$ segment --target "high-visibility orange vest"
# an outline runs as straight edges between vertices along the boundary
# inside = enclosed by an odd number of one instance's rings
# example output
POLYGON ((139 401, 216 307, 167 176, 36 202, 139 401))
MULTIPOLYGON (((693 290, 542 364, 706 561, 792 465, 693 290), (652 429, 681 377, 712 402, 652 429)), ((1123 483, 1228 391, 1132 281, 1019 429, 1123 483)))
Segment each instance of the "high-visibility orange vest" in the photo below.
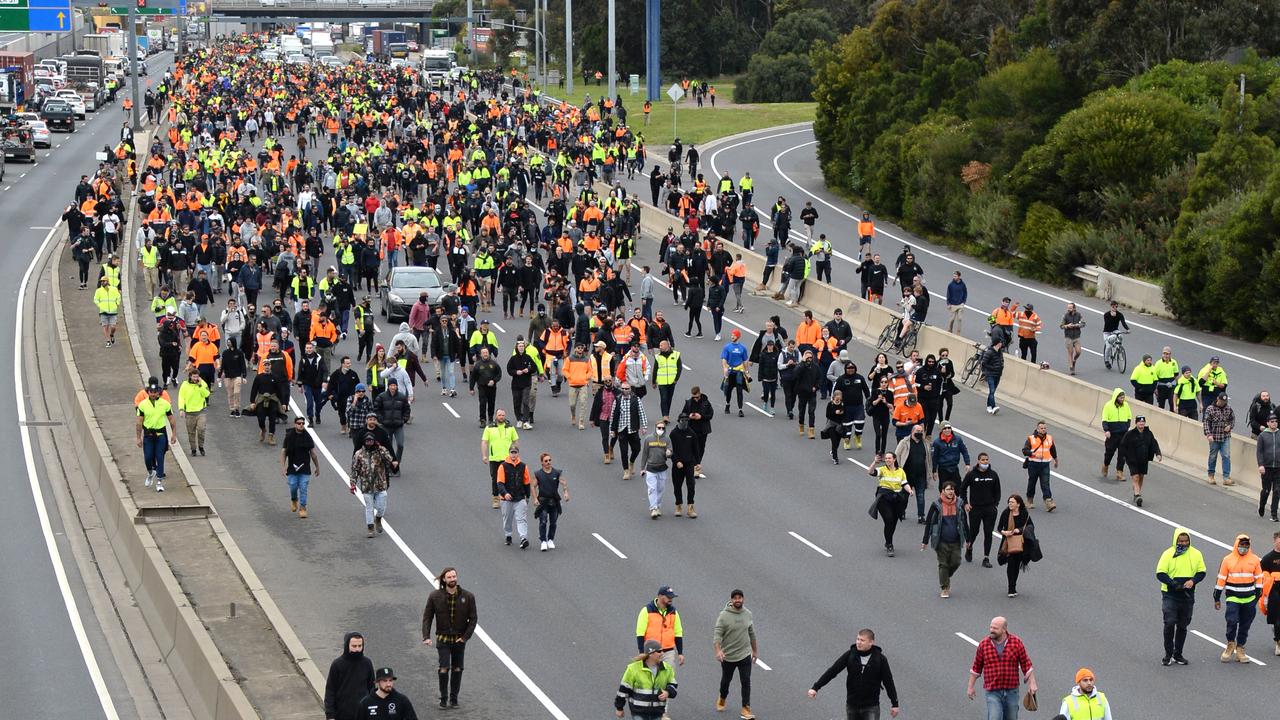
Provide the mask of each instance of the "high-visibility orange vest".
POLYGON ((1042 439, 1033 434, 1028 436, 1028 444, 1031 449, 1031 453, 1028 457, 1029 460, 1040 462, 1050 462, 1052 459, 1052 450, 1054 443, 1052 435, 1048 434, 1042 439))
POLYGON ((1017 335, 1021 338, 1034 338, 1042 326, 1041 320, 1037 314, 1033 312, 1029 315, 1023 313, 1016 315, 1017 335))

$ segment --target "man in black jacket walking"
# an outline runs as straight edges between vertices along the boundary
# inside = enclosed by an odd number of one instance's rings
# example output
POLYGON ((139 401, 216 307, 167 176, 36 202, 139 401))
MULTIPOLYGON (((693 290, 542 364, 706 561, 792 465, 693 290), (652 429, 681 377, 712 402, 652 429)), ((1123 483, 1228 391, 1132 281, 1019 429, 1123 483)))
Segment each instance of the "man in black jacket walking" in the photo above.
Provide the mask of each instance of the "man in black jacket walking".
POLYGON ((411 406, 406 394, 400 392, 397 381, 393 379, 388 381, 387 390, 379 395, 373 402, 373 407, 378 419, 379 425, 384 428, 392 443, 389 448, 396 463, 394 474, 399 475, 399 464, 403 457, 405 439, 404 426, 411 418, 411 406))
POLYGON ((477 625, 477 613, 474 595, 458 586, 458 574, 454 567, 446 567, 437 578, 438 588, 429 594, 423 615, 422 630, 423 644, 429 646, 435 642, 439 658, 439 677, 440 707, 457 707, 464 662, 465 643, 470 639, 477 625), (435 636, 431 635, 434 624, 435 636))
POLYGON ((808 691, 809 698, 816 698, 818 691, 842 671, 846 671, 846 720, 878 720, 880 713, 879 699, 882 686, 891 703, 890 716, 897 717, 900 711, 899 701, 888 661, 879 647, 874 644, 875 636, 871 629, 861 629, 850 651, 841 654, 808 691))
POLYGON ((358 631, 345 634, 343 654, 332 661, 327 677, 324 700, 325 720, 357 720, 360 716, 360 701, 374 688, 374 670, 372 662, 363 655, 364 639, 358 631))

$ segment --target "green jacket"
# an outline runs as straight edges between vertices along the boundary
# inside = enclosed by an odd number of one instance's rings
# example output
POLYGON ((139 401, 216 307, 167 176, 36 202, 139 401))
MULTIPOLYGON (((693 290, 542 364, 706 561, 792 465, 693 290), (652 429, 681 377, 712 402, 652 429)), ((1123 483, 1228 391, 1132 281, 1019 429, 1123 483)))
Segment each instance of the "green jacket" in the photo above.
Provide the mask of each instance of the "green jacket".
POLYGON ((730 601, 720 613, 716 621, 713 633, 713 640, 724 654, 727 662, 738 662, 749 657, 756 639, 751 611, 745 607, 740 610, 734 609, 730 601))
POLYGON ((670 699, 677 695, 677 685, 674 667, 664 662, 660 662, 656 672, 646 667, 643 660, 636 660, 627 665, 621 680, 615 701, 615 709, 622 711, 629 701, 633 717, 658 718, 664 714, 667 701, 659 699, 659 694, 665 691, 670 699))

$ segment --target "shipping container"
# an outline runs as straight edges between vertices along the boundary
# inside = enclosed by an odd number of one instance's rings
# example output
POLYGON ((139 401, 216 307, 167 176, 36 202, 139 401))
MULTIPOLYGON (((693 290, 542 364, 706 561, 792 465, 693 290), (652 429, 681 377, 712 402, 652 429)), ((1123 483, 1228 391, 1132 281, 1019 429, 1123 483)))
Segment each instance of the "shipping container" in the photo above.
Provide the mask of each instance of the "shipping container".
POLYGON ((15 83, 20 81, 22 85, 22 97, 28 101, 34 96, 35 86, 34 70, 35 66, 35 54, 30 52, 14 52, 0 51, 0 70, 12 68, 15 79, 15 83))

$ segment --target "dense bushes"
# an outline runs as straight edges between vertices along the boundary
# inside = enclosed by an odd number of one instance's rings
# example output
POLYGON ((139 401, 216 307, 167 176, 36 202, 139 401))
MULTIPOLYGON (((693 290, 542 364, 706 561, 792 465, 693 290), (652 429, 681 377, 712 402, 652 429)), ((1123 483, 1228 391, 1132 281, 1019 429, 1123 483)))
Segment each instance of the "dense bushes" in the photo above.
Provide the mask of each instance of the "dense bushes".
POLYGON ((1080 264, 1096 263, 1117 272, 1163 280, 1174 311, 1191 323, 1254 337, 1280 338, 1280 320, 1253 321, 1280 293, 1280 284, 1263 282, 1258 270, 1280 270, 1280 172, 1273 174, 1280 144, 1280 64, 1258 57, 1280 51, 1280 7, 1256 12, 1243 0, 1207 4, 1184 0, 1000 0, 970 14, 946 0, 884 0, 863 26, 812 52, 819 160, 828 185, 861 197, 872 212, 898 218, 918 230, 954 238, 1044 280, 1060 281, 1080 264), (1229 47, 1249 47, 1234 64, 1220 60, 1229 47), (1210 32, 1225 18, 1235 18, 1230 27, 1210 32))

